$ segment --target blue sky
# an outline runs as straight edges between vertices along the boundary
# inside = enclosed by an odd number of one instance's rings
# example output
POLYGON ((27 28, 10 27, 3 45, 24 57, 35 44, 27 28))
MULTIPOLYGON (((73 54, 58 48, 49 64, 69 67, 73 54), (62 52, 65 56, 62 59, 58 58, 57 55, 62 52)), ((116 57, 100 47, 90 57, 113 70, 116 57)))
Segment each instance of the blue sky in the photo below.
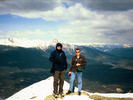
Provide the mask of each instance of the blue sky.
POLYGON ((115 43, 122 44, 129 44, 133 45, 133 39, 132 41, 133 33, 133 1, 129 0, 94 0, 40 0, 0 0, 0 39, 11 37, 14 38, 24 38, 34 40, 34 39, 38 39, 46 41, 50 41, 54 39, 57 39, 63 42, 72 43, 100 43, 111 44, 115 43))
POLYGON ((66 22, 60 21, 62 22, 58 21, 46 21, 40 18, 33 18, 33 19, 21 17, 19 16, 7 14, 3 14, 5 15, 0 15, 0 23, 1 21, 0 25, 1 25, 0 27, 4 30, 17 30, 15 29, 23 30, 28 29, 33 30, 37 28, 37 29, 46 30, 54 29, 58 28, 58 26, 62 25, 66 22))

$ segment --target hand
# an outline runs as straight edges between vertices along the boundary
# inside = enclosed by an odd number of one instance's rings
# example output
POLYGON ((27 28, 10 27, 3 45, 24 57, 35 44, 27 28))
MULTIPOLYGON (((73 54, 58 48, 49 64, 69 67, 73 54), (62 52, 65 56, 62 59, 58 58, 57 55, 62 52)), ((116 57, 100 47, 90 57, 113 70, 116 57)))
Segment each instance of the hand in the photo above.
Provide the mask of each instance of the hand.
POLYGON ((78 64, 77 62, 76 66, 80 66, 79 62, 78 64))
POLYGON ((71 72, 68 72, 68 76, 71 76, 71 72))

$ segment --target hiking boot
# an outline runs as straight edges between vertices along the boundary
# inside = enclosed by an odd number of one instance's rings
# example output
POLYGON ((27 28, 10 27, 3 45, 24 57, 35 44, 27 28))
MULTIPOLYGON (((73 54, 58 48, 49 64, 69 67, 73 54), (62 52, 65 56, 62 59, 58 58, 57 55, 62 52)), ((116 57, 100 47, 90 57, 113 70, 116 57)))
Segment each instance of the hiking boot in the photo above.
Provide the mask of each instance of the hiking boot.
POLYGON ((58 98, 58 95, 53 93, 53 96, 56 98, 58 98))
POLYGON ((78 91, 78 95, 81 95, 81 93, 82 92, 78 91))
POLYGON ((64 97, 64 94, 62 93, 59 95, 62 97, 64 97))
POLYGON ((72 93, 72 92, 70 90, 65 94, 68 95, 72 93))

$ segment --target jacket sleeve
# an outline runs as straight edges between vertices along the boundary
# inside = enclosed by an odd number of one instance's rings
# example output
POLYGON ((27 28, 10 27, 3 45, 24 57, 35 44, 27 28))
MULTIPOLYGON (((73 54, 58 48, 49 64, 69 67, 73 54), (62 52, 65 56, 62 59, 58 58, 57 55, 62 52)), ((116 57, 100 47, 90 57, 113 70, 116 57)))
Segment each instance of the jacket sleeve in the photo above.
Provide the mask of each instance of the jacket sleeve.
POLYGON ((49 59, 53 64, 55 60, 55 52, 53 51, 50 56, 49 59))
POLYGON ((74 59, 74 56, 71 61, 70 68, 69 67, 69 72, 73 71, 72 70, 72 68, 75 64, 74 59))
POLYGON ((67 65, 68 67, 66 56, 65 54, 65 70, 67 70, 67 65))
POLYGON ((83 67, 85 67, 87 63, 86 59, 83 55, 82 60, 83 58, 81 65, 83 67))
POLYGON ((64 59, 63 57, 64 60, 65 70, 67 70, 67 61, 65 53, 63 51, 64 59))

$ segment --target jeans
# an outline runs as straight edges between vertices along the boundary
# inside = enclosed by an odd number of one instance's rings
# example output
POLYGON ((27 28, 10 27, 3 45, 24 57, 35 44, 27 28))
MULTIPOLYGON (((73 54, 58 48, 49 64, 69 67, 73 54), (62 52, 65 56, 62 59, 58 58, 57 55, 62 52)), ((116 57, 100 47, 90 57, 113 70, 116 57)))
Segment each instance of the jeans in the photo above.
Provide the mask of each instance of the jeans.
POLYGON ((82 72, 72 72, 70 78, 70 86, 69 90, 72 91, 73 89, 73 84, 76 76, 77 76, 78 82, 78 91, 80 92, 82 88, 82 72))

